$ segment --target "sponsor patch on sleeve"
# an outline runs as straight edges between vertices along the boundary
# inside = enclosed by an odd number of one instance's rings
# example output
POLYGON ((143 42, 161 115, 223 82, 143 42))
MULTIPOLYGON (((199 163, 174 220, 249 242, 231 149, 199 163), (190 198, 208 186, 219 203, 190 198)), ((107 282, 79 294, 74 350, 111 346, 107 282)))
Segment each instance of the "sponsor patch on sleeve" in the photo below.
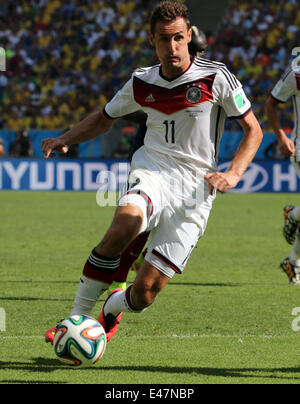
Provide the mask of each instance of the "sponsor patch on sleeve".
POLYGON ((241 91, 240 93, 236 94, 234 97, 236 105, 240 110, 246 103, 246 99, 245 101, 244 95, 241 91))

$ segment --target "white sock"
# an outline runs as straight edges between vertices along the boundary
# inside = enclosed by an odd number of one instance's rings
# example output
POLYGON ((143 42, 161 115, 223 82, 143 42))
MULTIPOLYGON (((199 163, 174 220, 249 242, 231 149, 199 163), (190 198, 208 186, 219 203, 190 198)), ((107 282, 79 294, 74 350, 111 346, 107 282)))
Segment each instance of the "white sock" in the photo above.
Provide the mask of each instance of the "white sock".
POLYGON ((289 257, 292 262, 298 267, 300 267, 300 234, 298 230, 297 235, 295 242, 293 246, 293 249, 289 257))
POLYGON ((98 281, 88 278, 84 275, 82 275, 80 281, 78 289, 74 302, 74 306, 70 316, 77 315, 89 315, 97 302, 100 296, 109 288, 110 284, 104 282, 98 281))
POLYGON ((111 295, 105 304, 104 311, 104 315, 106 315, 110 313, 116 316, 117 315, 121 312, 129 312, 140 313, 146 310, 146 308, 141 310, 136 309, 132 304, 130 296, 131 292, 131 289, 132 285, 131 285, 124 291, 115 292, 113 295, 111 295))
POLYGON ((300 207, 296 207, 292 210, 291 214, 293 218, 297 221, 300 221, 300 207))

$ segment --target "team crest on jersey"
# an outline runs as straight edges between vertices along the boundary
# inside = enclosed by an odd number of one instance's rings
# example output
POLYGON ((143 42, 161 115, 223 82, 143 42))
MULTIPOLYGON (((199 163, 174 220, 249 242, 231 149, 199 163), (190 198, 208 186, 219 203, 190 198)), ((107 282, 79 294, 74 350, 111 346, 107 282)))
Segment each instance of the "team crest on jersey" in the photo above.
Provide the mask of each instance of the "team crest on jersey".
POLYGON ((186 94, 186 98, 191 104, 195 104, 200 102, 202 98, 202 92, 199 87, 195 86, 193 86, 188 89, 186 94))

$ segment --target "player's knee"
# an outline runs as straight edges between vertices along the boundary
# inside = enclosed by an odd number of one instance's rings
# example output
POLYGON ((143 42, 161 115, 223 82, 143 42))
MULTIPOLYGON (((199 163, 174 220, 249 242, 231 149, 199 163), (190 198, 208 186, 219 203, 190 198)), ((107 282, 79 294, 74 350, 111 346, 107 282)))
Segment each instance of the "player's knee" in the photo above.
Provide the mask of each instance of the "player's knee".
POLYGON ((121 217, 128 216, 128 212, 130 212, 129 217, 134 219, 137 226, 135 230, 137 234, 144 232, 147 228, 148 224, 148 201, 146 201, 144 197, 138 194, 127 194, 120 199, 119 203, 118 214, 118 218, 121 217))
POLYGON ((111 236, 115 241, 124 247, 127 247, 130 242, 137 236, 141 223, 141 219, 138 217, 131 217, 133 218, 128 218, 125 223, 123 222, 116 224, 113 225, 110 230, 111 236))

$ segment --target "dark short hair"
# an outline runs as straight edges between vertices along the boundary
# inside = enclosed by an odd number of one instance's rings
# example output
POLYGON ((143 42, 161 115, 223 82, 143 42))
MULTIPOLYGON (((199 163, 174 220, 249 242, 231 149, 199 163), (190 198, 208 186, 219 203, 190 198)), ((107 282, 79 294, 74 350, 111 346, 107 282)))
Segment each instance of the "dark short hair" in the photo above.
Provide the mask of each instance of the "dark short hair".
POLYGON ((161 21, 166 22, 170 22, 178 18, 182 18, 186 21, 188 30, 191 26, 188 14, 188 8, 183 4, 175 0, 163 0, 155 9, 152 15, 150 25, 151 23, 151 32, 154 36, 157 22, 161 21))

